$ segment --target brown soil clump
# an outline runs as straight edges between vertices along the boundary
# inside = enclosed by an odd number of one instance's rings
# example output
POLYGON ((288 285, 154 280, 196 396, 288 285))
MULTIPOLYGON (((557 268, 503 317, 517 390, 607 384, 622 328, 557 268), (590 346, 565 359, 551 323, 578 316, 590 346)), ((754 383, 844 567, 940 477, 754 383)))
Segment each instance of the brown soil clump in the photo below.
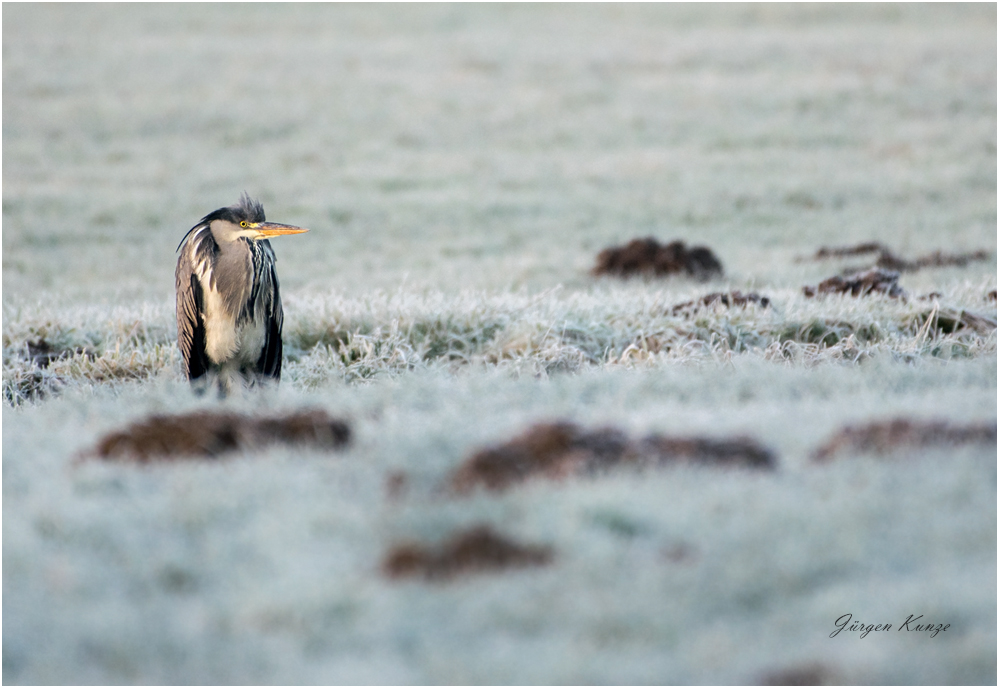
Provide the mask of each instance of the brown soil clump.
POLYGON ((313 410, 294 413, 281 417, 255 417, 226 412, 203 411, 171 416, 154 415, 121 431, 108 434, 100 440, 91 454, 96 457, 117 460, 129 460, 141 463, 178 458, 214 458, 227 452, 251 450, 275 444, 309 445, 323 449, 336 449, 349 443, 350 429, 346 422, 331 417, 323 411, 313 410))
POLYGON ((773 469, 776 463, 773 453, 750 438, 740 437, 719 440, 707 438, 678 438, 666 436, 652 435, 640 442, 642 454, 654 457, 656 464, 689 463, 721 467, 735 467, 765 469, 773 469))
POLYGON ((931 421, 921 422, 904 419, 895 419, 890 421, 873 423, 860 426, 847 426, 830 437, 821 447, 814 451, 813 458, 818 461, 828 460, 834 455, 843 451, 884 454, 900 448, 915 448, 933 446, 948 446, 964 444, 995 444, 997 439, 997 423, 987 423, 956 426, 944 421, 931 421))
POLYGON ((996 302, 997 300, 997 289, 994 289, 987 293, 986 298, 987 301, 991 301, 996 302))
POLYGON ((753 292, 745 294, 737 290, 729 293, 712 293, 695 300, 680 303, 672 307, 671 314, 676 315, 684 311, 693 312, 701 308, 720 304, 726 307, 744 307, 755 304, 765 308, 770 305, 770 299, 753 292))
POLYGON ((862 255, 872 253, 892 253, 889 249, 879 242, 869 242, 845 247, 821 247, 813 257, 816 260, 849 256, 862 255))
POLYGON ((814 297, 825 294, 850 294, 854 296, 862 296, 875 292, 881 293, 894 298, 905 297, 905 291, 898 285, 899 273, 877 268, 872 269, 846 277, 836 276, 827 279, 821 282, 816 286, 803 286, 803 292, 806 297, 814 297))
POLYGON ((603 429, 593 432, 585 432, 572 423, 559 422, 536 425, 507 443, 476 452, 452 474, 451 485, 461 493, 479 486, 492 490, 502 490, 533 476, 542 475, 554 478, 582 472, 600 466, 607 466, 621 461, 629 448, 629 442, 622 432, 612 429, 603 429))
POLYGON ((478 526, 468 530, 460 532, 436 549, 412 543, 404 544, 394 547, 383 560, 382 571, 389 578, 403 578, 420 577, 430 581, 441 581, 463 575, 498 570, 547 565, 553 560, 554 554, 549 546, 522 545, 496 533, 489 526, 478 526))
POLYGON ((938 250, 911 261, 902 258, 894 253, 886 246, 878 242, 867 242, 851 246, 841 247, 822 247, 811 257, 815 260, 861 255, 873 253, 878 254, 874 267, 899 272, 910 272, 930 267, 939 267, 954 266, 963 267, 971 262, 988 260, 990 253, 984 250, 960 253, 949 253, 938 250))
POLYGON ((703 438, 677 438, 653 434, 639 441, 630 440, 623 432, 611 427, 587 432, 570 422, 536 424, 507 443, 477 451, 452 473, 450 485, 456 492, 465 493, 479 487, 498 492, 537 476, 552 478, 590 474, 620 466, 644 467, 683 463, 760 468, 772 468, 775 463, 772 453, 751 439, 741 438, 718 440, 703 438))
POLYGON ((892 270, 904 272, 910 272, 929 267, 943 267, 952 266, 963 267, 972 262, 988 260, 989 255, 985 250, 963 253, 946 253, 939 250, 911 261, 907 261, 888 252, 883 252, 876 261, 876 266, 892 270))
POLYGON ((687 248, 682 241, 674 241, 665 245, 660 244, 653 236, 642 239, 634 239, 624 246, 616 246, 605 248, 598 256, 592 274, 596 276, 605 275, 624 277, 643 275, 660 277, 678 274, 685 274, 700 280, 706 280, 723 274, 722 264, 709 248, 701 246, 687 248))

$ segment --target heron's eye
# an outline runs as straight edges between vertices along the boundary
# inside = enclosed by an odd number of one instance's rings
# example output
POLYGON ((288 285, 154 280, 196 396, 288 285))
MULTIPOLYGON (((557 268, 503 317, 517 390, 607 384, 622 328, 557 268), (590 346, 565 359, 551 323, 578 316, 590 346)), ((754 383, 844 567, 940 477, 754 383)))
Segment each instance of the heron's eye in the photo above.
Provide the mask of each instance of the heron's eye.
POLYGON ((246 228, 248 225, 249 224, 245 221, 241 221, 241 227, 246 228))

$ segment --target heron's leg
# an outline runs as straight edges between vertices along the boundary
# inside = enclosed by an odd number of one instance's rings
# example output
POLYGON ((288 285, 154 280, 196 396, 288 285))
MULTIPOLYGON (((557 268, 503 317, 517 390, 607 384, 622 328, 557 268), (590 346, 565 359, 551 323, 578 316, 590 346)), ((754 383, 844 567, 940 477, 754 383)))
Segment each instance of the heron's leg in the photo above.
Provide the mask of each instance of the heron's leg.
POLYGON ((210 374, 205 374, 190 381, 191 387, 194 392, 197 396, 203 396, 213 385, 215 377, 210 374))

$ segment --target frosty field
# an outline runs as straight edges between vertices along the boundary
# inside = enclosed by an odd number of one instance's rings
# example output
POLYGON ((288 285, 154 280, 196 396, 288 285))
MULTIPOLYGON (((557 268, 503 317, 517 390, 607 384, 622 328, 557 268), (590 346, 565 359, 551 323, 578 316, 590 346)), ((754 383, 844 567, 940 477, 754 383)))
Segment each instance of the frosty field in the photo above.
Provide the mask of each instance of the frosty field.
POLYGON ((403 5, 6 5, 3 9, 3 680, 9 684, 468 684, 997 683, 997 449, 995 443, 913 444, 886 450, 847 447, 818 462, 815 452, 844 427, 891 421, 995 426, 997 416, 996 5, 403 5), (192 223, 245 191, 262 199, 269 219, 311 228, 310 234, 274 240, 285 311, 282 385, 222 401, 194 395, 181 375, 173 308, 174 249, 192 223), (553 420, 640 437, 750 438, 773 453, 773 470, 682 464, 531 478, 504 491, 449 491, 449 476, 473 454, 553 420), (140 464, 90 456, 100 437, 152 415, 198 411, 287 412, 319 408, 350 423, 353 440, 340 452, 281 445, 201 459, 140 464), (481 524, 519 544, 548 548, 552 558, 539 566, 478 571, 440 580, 388 576, 387 558, 401 543, 435 547, 481 524), (803 294, 802 287, 873 262, 870 254, 814 260, 817 249, 874 241, 907 258, 985 250, 987 259, 901 273, 905 297, 803 294), (645 236, 711 247, 726 270, 718 280, 593 277, 589 272, 601 248, 645 236), (734 289, 767 296, 769 305, 674 307, 734 289), (949 628, 939 634, 898 629, 910 614, 949 628), (892 631, 834 631, 847 613, 865 625, 891 623, 892 631))

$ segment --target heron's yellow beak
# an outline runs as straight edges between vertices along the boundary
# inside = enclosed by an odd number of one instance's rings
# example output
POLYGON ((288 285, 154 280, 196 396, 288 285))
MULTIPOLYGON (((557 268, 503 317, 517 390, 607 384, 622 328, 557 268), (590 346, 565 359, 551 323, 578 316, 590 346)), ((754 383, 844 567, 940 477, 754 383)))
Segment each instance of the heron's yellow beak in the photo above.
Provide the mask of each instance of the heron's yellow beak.
POLYGON ((310 230, 278 223, 265 222, 254 225, 254 229, 264 238, 283 235, 306 233, 310 230))

